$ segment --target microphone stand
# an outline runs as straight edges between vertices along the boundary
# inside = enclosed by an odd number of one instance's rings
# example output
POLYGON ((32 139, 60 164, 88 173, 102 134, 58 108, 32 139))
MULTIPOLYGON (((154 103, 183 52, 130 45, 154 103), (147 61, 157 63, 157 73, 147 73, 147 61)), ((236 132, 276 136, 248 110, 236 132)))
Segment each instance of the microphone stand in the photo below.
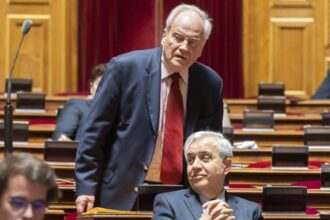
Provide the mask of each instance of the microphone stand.
POLYGON ((11 67, 7 84, 7 93, 6 102, 4 108, 4 112, 5 116, 4 121, 4 128, 5 132, 4 141, 4 152, 5 156, 7 156, 12 153, 13 149, 13 107, 11 101, 11 89, 12 83, 11 81, 12 75, 14 68, 19 52, 21 46, 25 35, 24 32, 21 38, 19 45, 16 51, 14 59, 11 67))

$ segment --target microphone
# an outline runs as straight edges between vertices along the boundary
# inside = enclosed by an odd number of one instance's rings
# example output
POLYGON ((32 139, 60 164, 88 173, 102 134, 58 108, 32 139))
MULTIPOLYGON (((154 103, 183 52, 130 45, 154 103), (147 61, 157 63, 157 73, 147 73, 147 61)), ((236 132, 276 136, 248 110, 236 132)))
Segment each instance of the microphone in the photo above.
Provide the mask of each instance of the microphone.
POLYGON ((22 35, 20 41, 15 54, 13 62, 11 66, 8 78, 7 85, 7 96, 6 103, 4 107, 5 112, 4 128, 5 128, 4 149, 5 156, 9 155, 13 150, 13 107, 11 103, 11 84, 12 75, 14 68, 23 40, 25 36, 30 30, 32 26, 32 21, 28 19, 27 19, 23 21, 22 30, 21 28, 22 35))

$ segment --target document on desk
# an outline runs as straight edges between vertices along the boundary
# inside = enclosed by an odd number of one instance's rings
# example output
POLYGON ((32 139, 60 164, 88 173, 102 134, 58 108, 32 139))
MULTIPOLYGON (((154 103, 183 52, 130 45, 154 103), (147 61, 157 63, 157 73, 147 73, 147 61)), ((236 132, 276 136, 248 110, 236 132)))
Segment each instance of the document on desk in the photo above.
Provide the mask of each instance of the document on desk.
POLYGON ((98 207, 96 207, 92 209, 84 213, 83 212, 83 216, 85 214, 112 214, 125 215, 136 214, 139 212, 133 211, 119 210, 109 209, 98 207))

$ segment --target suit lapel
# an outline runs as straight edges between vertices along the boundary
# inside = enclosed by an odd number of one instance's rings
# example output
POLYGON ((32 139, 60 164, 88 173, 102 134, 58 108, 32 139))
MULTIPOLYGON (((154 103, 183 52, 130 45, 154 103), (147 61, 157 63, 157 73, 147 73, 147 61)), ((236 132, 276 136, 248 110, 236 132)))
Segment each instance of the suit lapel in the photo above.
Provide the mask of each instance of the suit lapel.
POLYGON ((197 121, 198 112, 200 111, 201 103, 200 105, 201 100, 200 95, 199 83, 198 72, 195 70, 194 65, 195 67, 194 63, 189 70, 189 81, 188 85, 187 104, 187 109, 185 123, 185 139, 192 133, 194 132, 194 128, 197 121))
POLYGON ((146 74, 144 75, 144 79, 146 92, 146 96, 147 106, 153 130, 155 136, 157 135, 158 127, 159 114, 160 98, 161 67, 160 60, 161 62, 161 50, 159 49, 153 53, 149 64, 146 68, 146 74))
POLYGON ((239 211, 239 204, 237 199, 234 199, 236 198, 230 195, 226 192, 225 197, 226 195, 226 201, 233 210, 235 216, 237 219, 238 215, 237 217, 236 215, 242 212, 239 211))
POLYGON ((188 209, 194 217, 194 219, 198 220, 201 217, 202 213, 202 209, 201 204, 198 197, 195 193, 193 193, 191 189, 188 189, 185 194, 184 201, 188 209))

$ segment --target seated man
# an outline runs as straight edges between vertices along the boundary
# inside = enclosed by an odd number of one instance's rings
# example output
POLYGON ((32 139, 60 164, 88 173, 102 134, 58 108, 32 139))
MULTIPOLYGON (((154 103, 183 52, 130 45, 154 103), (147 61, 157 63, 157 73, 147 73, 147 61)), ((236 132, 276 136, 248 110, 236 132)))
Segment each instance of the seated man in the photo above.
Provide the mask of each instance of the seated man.
POLYGON ((184 153, 187 163, 187 174, 189 183, 191 188, 167 193, 158 194, 154 201, 154 209, 153 220, 183 219, 187 220, 191 219, 208 220, 220 219, 225 220, 256 220, 263 219, 261 209, 259 205, 253 202, 231 195, 224 190, 224 181, 225 177, 230 171, 232 159, 232 149, 230 143, 219 133, 208 131, 201 131, 193 134, 188 138, 184 146, 184 153))
POLYGON ((97 89, 97 87, 100 81, 102 76, 105 69, 105 64, 97 64, 93 69, 91 74, 90 87, 90 95, 88 100, 82 99, 72 99, 65 103, 63 108, 60 113, 56 123, 56 128, 52 136, 52 139, 57 140, 67 141, 74 140, 79 140, 80 131, 82 127, 83 122, 87 116, 91 106, 91 101, 97 89))
POLYGON ((0 163, 0 219, 11 220, 28 219, 39 220, 43 218, 47 209, 48 202, 57 200, 61 195, 56 183, 56 177, 52 169, 45 163, 29 154, 22 153, 15 155, 10 155, 4 158, 0 163))

